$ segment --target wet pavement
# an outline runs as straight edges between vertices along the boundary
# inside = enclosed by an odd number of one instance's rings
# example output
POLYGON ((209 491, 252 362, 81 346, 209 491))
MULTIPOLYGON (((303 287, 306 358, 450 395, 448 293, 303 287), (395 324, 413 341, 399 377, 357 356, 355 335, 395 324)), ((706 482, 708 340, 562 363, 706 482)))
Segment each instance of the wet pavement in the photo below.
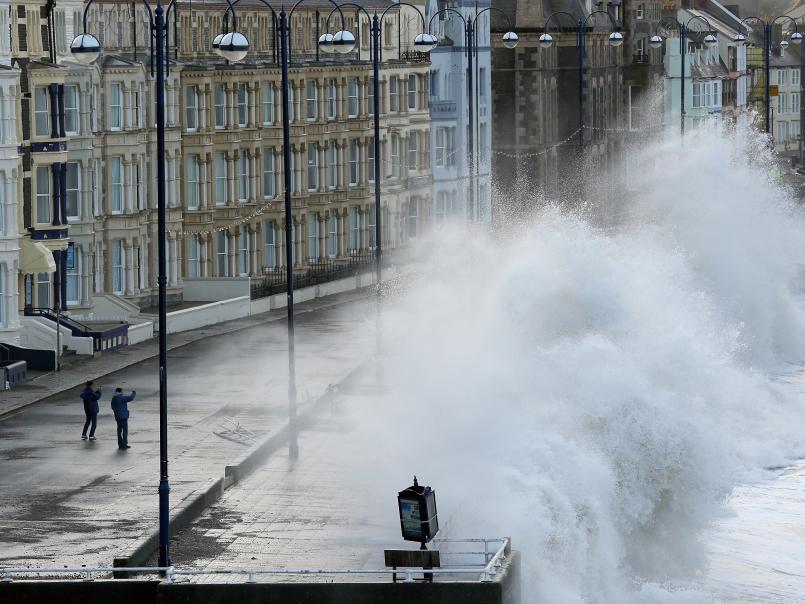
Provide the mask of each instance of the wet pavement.
MULTIPOLYGON (((0 418, 0 564, 45 566, 106 565, 156 529, 158 506, 158 388, 156 359, 147 360, 96 381, 103 389, 96 442, 79 440, 84 417, 77 387, 0 418), (116 446, 115 424, 108 402, 115 387, 137 390, 137 399, 130 404, 129 451, 120 451, 116 446)), ((241 322, 246 329, 233 331, 237 326, 206 328, 205 333, 221 330, 224 335, 203 338, 170 352, 168 365, 170 478, 172 512, 223 474, 225 465, 243 457, 249 450, 245 444, 219 436, 239 424, 261 437, 284 427, 287 422, 287 335, 285 321, 268 322, 253 316, 241 322)), ((366 291, 299 306, 296 326, 297 376, 300 410, 374 354, 374 306, 366 291)), ((54 377, 70 384, 81 376, 60 375, 54 377)), ((303 447, 308 447, 308 435, 302 437, 303 447)), ((48 383, 43 389, 59 387, 48 383)))

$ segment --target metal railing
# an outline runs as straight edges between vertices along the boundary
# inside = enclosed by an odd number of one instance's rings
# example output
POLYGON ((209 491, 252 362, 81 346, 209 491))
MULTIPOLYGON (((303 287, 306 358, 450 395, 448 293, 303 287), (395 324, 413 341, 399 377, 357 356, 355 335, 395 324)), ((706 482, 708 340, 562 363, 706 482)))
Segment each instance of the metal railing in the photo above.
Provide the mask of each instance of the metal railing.
POLYGON ((67 328, 73 336, 92 338, 94 352, 110 351, 128 345, 128 323, 124 323, 103 329, 97 329, 80 322, 64 314, 59 314, 48 308, 25 307, 24 312, 25 316, 41 317, 67 328))
POLYGON ((246 583, 256 583, 259 575, 299 576, 344 575, 358 576, 362 575, 389 576, 395 574, 404 576, 402 583, 415 583, 414 575, 426 573, 434 575, 478 575, 479 582, 492 582, 511 552, 509 538, 473 539, 435 540, 434 543, 452 544, 457 543, 484 544, 484 551, 444 551, 441 555, 484 555, 484 564, 474 565, 469 564, 452 567, 428 568, 409 567, 361 569, 323 568, 263 568, 241 569, 237 568, 203 569, 178 568, 174 566, 162 567, 82 567, 41 568, 7 567, 0 569, 0 583, 10 583, 16 580, 25 580, 26 576, 34 575, 37 581, 48 580, 64 580, 65 575, 70 579, 91 582, 99 575, 119 574, 152 575, 162 575, 164 583, 171 584, 181 577, 220 575, 241 575, 246 577, 246 583))
MULTIPOLYGON (((373 251, 355 251, 345 258, 328 258, 309 262, 308 267, 294 273, 294 290, 353 276, 362 272, 369 272, 374 265, 375 256, 373 251)), ((258 299, 277 294, 287 292, 287 276, 284 270, 264 270, 264 275, 260 277, 251 279, 250 288, 252 300, 258 299)))

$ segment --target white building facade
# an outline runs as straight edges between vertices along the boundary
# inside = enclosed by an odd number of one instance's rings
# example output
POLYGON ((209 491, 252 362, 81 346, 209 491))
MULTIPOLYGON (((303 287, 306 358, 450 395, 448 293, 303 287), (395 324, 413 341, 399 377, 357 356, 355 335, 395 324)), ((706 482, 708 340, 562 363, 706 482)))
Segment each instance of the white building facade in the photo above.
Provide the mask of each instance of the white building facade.
POLYGON ((433 185, 432 208, 433 226, 437 228, 451 217, 461 217, 474 221, 488 222, 491 217, 491 138, 490 134, 491 104, 491 60, 490 27, 491 11, 483 11, 490 6, 489 0, 426 0, 426 20, 431 24, 430 31, 439 38, 439 46, 431 52, 430 101, 433 185), (454 11, 460 13, 465 20, 473 19, 477 55, 473 57, 473 89, 469 91, 467 74, 468 62, 464 21, 454 11), (470 94, 473 98, 475 115, 473 144, 476 169, 474 204, 471 208, 469 155, 470 111, 470 94), (481 13, 476 23, 476 12, 481 13))
MULTIPOLYGON (((18 276, 20 259, 19 248, 18 204, 19 170, 18 141, 18 111, 19 71, 0 61, 0 343, 19 344, 20 338, 19 334, 20 324, 17 310, 18 306, 18 276)), ((8 51, 8 47, 3 47, 4 41, 0 39, 0 50, 8 51)), ((7 14, 7 4, 4 9, 0 3, 0 13, 7 14)))

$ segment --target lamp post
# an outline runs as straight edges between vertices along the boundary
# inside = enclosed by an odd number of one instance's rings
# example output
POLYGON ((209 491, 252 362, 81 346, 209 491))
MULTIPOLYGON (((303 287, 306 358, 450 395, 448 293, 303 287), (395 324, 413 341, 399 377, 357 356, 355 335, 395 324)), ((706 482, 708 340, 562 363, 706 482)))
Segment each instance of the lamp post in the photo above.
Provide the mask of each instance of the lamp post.
MULTIPOLYGON (((615 19, 609 11, 597 10, 589 13, 585 19, 576 21, 576 40, 578 60, 578 88, 579 126, 579 146, 584 147, 584 131, 585 127, 584 110, 584 74, 585 36, 590 20, 594 15, 603 14, 608 17, 612 25, 612 31, 609 36, 608 41, 611 47, 619 47, 623 42, 623 36, 618 30, 619 28, 615 19)), ((545 49, 550 48, 553 44, 553 37, 548 33, 551 20, 560 16, 567 16, 570 20, 575 20, 574 16, 564 11, 556 11, 546 19, 543 34, 539 37, 538 44, 545 49)))
POLYGON ((661 47, 663 43, 663 37, 659 34, 660 28, 667 27, 670 29, 677 29, 680 34, 680 56, 681 60, 680 67, 680 132, 684 136, 685 126, 686 109, 685 102, 685 83, 687 72, 686 67, 687 39, 690 32, 690 24, 694 21, 701 21, 707 26, 707 32, 703 40, 705 47, 709 48, 713 48, 718 42, 716 34, 707 19, 704 16, 696 15, 684 22, 669 21, 660 23, 656 26, 654 35, 649 40, 649 46, 655 49, 661 47))
POLYGON ((415 37, 413 44, 420 52, 427 53, 437 46, 437 39, 424 31, 424 17, 417 7, 406 2, 399 2, 388 6, 380 16, 375 12, 374 16, 370 16, 363 6, 353 2, 345 2, 337 5, 329 14, 326 24, 327 31, 320 37, 318 42, 320 50, 325 53, 344 52, 334 43, 337 35, 329 33, 329 27, 330 19, 335 11, 348 7, 352 7, 363 13, 371 23, 371 57, 373 74, 374 122, 373 126, 374 132, 373 146, 374 150, 374 171, 375 231, 375 262, 377 294, 381 296, 382 260, 381 197, 380 117, 380 46, 383 20, 388 12, 393 9, 401 9, 404 5, 413 8, 422 19, 423 31, 415 37))
MULTIPOLYGON (((781 21, 790 21, 794 28, 794 32, 790 36, 790 41, 796 45, 801 45, 803 35, 799 31, 795 20, 788 15, 781 15, 768 20, 764 20, 754 16, 747 17, 742 20, 738 27, 738 33, 734 39, 734 42, 748 46, 750 42, 746 35, 742 34, 741 30, 748 31, 746 25, 749 20, 763 25, 764 62, 764 94, 765 116, 765 133, 771 133, 770 98, 770 60, 772 36, 772 29, 774 25, 781 21)), ((789 43, 784 37, 779 44, 783 50, 788 47, 789 43)))
POLYGON ((475 156, 475 136, 476 110, 478 102, 476 89, 473 84, 474 72, 474 61, 478 60, 476 27, 480 16, 485 12, 494 11, 502 15, 507 22, 508 30, 502 38, 505 47, 511 49, 518 44, 518 35, 512 31, 510 17, 499 8, 490 6, 465 18, 463 14, 454 8, 447 8, 439 10, 432 15, 429 24, 429 31, 432 27, 433 21, 438 15, 457 15, 464 25, 465 43, 467 62, 466 76, 467 84, 469 126, 468 131, 468 166, 470 182, 469 203, 469 212, 470 219, 475 219, 477 211, 475 200, 475 179, 477 168, 477 164, 475 156))
MULTIPOLYGON (((142 0, 149 13, 154 55, 156 66, 155 84, 156 88, 155 103, 157 134, 156 164, 157 172, 158 264, 159 386, 160 456, 159 507, 159 567, 170 566, 169 545, 169 501, 167 413, 168 409, 167 388, 167 345, 166 322, 167 307, 166 290, 167 277, 166 264, 166 194, 164 81, 166 58, 166 46, 165 41, 168 30, 165 17, 174 5, 174 0, 165 9, 161 0, 157 0, 153 10, 148 0, 142 0)), ((83 33, 75 37, 71 44, 71 53, 80 62, 89 66, 100 56, 101 46, 97 38, 87 32, 87 15, 93 0, 89 0, 83 13, 83 33)), ((220 53, 231 61, 240 61, 248 52, 248 40, 241 34, 233 30, 220 41, 220 53)), ((233 28, 235 23, 233 10, 233 28)))
MULTIPOLYGON (((500 14, 506 19, 509 31, 502 36, 504 46, 510 49, 514 48, 518 42, 518 35, 511 30, 511 21, 508 15, 499 8, 490 6, 477 12, 472 16, 466 17, 455 8, 447 8, 436 11, 430 18, 428 29, 430 31, 435 18, 440 15, 456 15, 464 25, 465 45, 467 60, 466 76, 469 120, 467 153, 470 184, 468 211, 470 220, 475 219, 476 212, 475 195, 475 174, 476 168, 474 131, 475 133, 475 109, 478 102, 474 102, 477 91, 473 84, 474 70, 473 61, 477 59, 477 49, 476 26, 479 18, 484 12, 495 11, 500 14)), ((430 38, 436 43, 436 37, 429 33, 430 38)))

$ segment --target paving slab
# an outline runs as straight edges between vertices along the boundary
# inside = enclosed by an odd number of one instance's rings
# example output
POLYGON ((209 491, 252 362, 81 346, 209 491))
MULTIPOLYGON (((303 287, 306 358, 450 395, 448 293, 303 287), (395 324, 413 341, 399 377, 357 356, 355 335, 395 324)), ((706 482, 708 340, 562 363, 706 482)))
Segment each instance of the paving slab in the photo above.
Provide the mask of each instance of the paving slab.
MULTIPOLYGON (((122 551, 131 550, 157 527, 159 462, 157 362, 153 343, 99 358, 79 371, 49 375, 35 382, 33 392, 19 393, 13 404, 4 398, 5 409, 17 408, 0 419, 0 566, 107 565, 122 551), (129 451, 118 451, 109 400, 115 387, 137 390, 137 398, 131 405, 129 451), (78 394, 82 382, 93 377, 103 389, 96 442, 79 440, 84 417, 78 394)), ((229 419, 248 428, 259 437, 271 434, 287 425, 287 334, 283 311, 171 336, 168 370, 169 400, 169 453, 172 515, 224 474, 225 465, 243 457, 249 447, 216 434, 231 426, 229 419)), ((372 355, 374 348, 374 303, 367 291, 312 301, 298 307, 296 338, 299 412, 372 355)))

